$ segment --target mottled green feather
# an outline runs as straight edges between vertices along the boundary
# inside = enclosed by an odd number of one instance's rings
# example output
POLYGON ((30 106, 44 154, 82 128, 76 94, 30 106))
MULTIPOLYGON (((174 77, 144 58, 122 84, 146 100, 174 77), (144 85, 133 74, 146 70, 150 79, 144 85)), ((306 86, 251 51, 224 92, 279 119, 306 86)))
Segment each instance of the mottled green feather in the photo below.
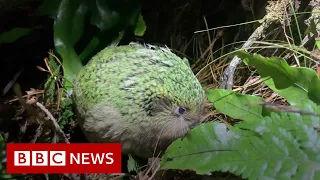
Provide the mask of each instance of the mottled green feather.
POLYGON ((132 108, 132 104, 136 104, 142 106, 139 108, 147 108, 147 101, 158 96, 163 96, 182 106, 189 107, 193 107, 203 101, 203 92, 201 86, 186 63, 180 58, 167 49, 155 47, 157 49, 149 48, 139 45, 131 45, 129 46, 108 47, 99 53, 90 61, 83 71, 79 73, 77 82, 82 90, 82 96, 78 100, 78 104, 85 109, 89 109, 94 105, 102 102, 111 103, 125 113, 132 108), (125 97, 128 100, 124 101, 125 97))
MULTIPOLYGON (((176 117, 172 109, 179 107, 187 108, 189 119, 198 119, 202 110, 205 96, 201 86, 189 66, 187 60, 179 57, 173 53, 167 48, 163 48, 147 45, 131 44, 126 46, 108 47, 95 55, 78 75, 74 83, 74 98, 78 109, 81 115, 85 118, 87 111, 95 108, 99 104, 106 106, 110 106, 116 109, 120 113, 122 118, 117 121, 121 124, 122 132, 115 132, 124 142, 125 137, 124 133, 131 133, 143 136, 143 132, 135 132, 150 128, 155 134, 162 128, 167 127, 168 123, 185 123, 180 120, 174 120, 176 117), (156 101, 166 99, 172 104, 166 108, 162 106, 163 112, 153 116, 156 101), (158 128, 152 126, 160 126, 158 128)), ((184 132, 186 125, 181 124, 181 128, 184 132)), ((180 129, 171 129, 176 132, 178 136, 180 129)), ((179 124, 169 125, 179 128, 179 124)), ((145 132, 146 137, 151 135, 145 132)), ((182 118, 188 119, 186 116, 182 118)), ((108 127, 113 126, 109 124, 108 127)), ((148 139, 155 139, 151 137, 148 139)))

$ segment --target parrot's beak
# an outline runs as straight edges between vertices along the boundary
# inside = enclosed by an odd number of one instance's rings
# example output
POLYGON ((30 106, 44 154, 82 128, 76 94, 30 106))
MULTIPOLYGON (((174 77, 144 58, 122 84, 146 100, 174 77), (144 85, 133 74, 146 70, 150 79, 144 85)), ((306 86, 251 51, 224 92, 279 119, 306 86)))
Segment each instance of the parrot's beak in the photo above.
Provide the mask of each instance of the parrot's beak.
POLYGON ((194 122, 188 126, 190 127, 188 128, 192 129, 198 125, 200 123, 196 122, 194 122))
POLYGON ((189 127, 191 129, 192 129, 201 123, 201 121, 202 117, 198 117, 200 118, 197 118, 197 120, 190 124, 189 127))

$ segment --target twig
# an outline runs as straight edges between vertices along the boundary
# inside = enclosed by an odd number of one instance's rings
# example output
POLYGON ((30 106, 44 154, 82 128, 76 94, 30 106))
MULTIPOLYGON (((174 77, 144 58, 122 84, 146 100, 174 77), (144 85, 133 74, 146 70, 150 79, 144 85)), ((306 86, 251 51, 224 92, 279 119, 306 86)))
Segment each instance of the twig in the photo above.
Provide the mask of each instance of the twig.
POLYGON ((148 180, 152 180, 156 174, 159 169, 160 169, 161 165, 159 163, 158 165, 153 173, 149 179, 148 177, 148 180))
POLYGON ((40 137, 43 131, 42 123, 41 123, 36 130, 36 135, 35 133, 34 137, 31 142, 34 143, 37 141, 38 137, 40 137))
POLYGON ((17 97, 17 99, 19 102, 25 109, 26 110, 31 114, 35 116, 37 116, 37 114, 35 110, 31 108, 32 107, 28 104, 26 102, 22 95, 21 89, 19 84, 15 83, 14 87, 13 88, 14 91, 17 97))
MULTIPOLYGON (((25 98, 23 97, 28 97, 40 94, 43 94, 44 92, 44 90, 38 90, 40 91, 36 91, 26 95, 20 96, 22 97, 25 98)), ((9 100, 6 102, 10 103, 18 100, 20 99, 17 98, 9 100)))
POLYGON ((276 111, 283 112, 288 112, 297 113, 303 115, 308 115, 313 116, 320 117, 320 114, 319 114, 315 112, 304 111, 304 110, 290 106, 280 105, 270 103, 266 102, 255 102, 251 104, 253 104, 260 105, 266 108, 268 108, 272 109, 276 111))
MULTIPOLYGON (((17 99, 22 106, 29 114, 34 116, 38 118, 39 118, 39 115, 34 108, 31 107, 29 103, 28 105, 22 95, 21 89, 19 84, 15 83, 14 88, 13 86, 13 91, 14 91, 17 97, 17 99)), ((24 128, 20 128, 20 132, 24 134, 26 129, 26 127, 24 128)), ((24 124, 25 126, 27 125, 27 121, 25 120, 24 124)))
POLYGON ((305 19, 305 24, 309 27, 310 27, 311 30, 309 34, 307 34, 303 40, 303 43, 307 43, 304 41, 308 41, 311 38, 316 37, 314 38, 319 37, 320 33, 320 25, 319 27, 320 19, 320 14, 319 16, 320 8, 320 0, 311 0, 309 4, 311 6, 312 10, 312 14, 306 21, 305 19))
POLYGON ((65 134, 62 130, 58 124, 56 120, 53 116, 41 103, 37 102, 36 104, 41 110, 45 112, 45 114, 49 117, 55 128, 54 130, 57 132, 61 140, 62 139, 64 142, 69 143, 70 143, 65 134))
MULTIPOLYGON (((255 30, 244 44, 242 48, 246 51, 251 47, 254 41, 257 41, 262 38, 267 31, 268 28, 274 23, 282 22, 281 21, 281 19, 287 6, 287 5, 291 3, 287 0, 281 0, 279 1, 270 1, 269 7, 268 5, 267 13, 262 20, 262 24, 255 30)), ((233 85, 233 80, 236 67, 241 63, 241 59, 239 57, 235 56, 231 61, 229 65, 225 70, 221 78, 221 83, 220 88, 225 89, 232 89, 233 85)))
MULTIPOLYGON (((235 56, 231 61, 231 62, 224 72, 221 79, 221 83, 220 88, 225 89, 232 89, 233 83, 233 79, 235 70, 237 66, 241 63, 241 59, 239 57, 235 56)), ((245 51, 252 45, 254 41, 256 41, 261 38, 266 31, 268 27, 272 24, 272 21, 268 19, 266 19, 253 33, 242 47, 245 51)))
POLYGON ((14 76, 13 78, 6 86, 3 90, 2 95, 4 95, 10 90, 8 89, 12 89, 11 88, 17 80, 18 78, 21 74, 23 72, 24 68, 21 68, 14 76))
MULTIPOLYGON (((57 132, 61 140, 62 139, 64 142, 69 143, 70 143, 66 136, 58 124, 56 120, 52 115, 41 103, 37 102, 36 103, 36 104, 49 118, 54 126, 53 132, 54 130, 55 134, 57 132)), ((23 107, 33 115, 36 117, 41 118, 37 112, 28 104, 25 101, 22 96, 22 93, 19 85, 15 83, 14 90, 17 96, 19 101, 23 107)))
POLYGON ((320 27, 316 25, 318 25, 320 21, 320 13, 319 15, 320 9, 320 0, 311 0, 309 4, 311 6, 312 10, 312 14, 305 22, 308 26, 313 27, 311 28, 317 31, 313 33, 317 33, 317 36, 319 36, 320 32, 320 27))
POLYGON ((154 174, 155 171, 152 170, 156 170, 154 168, 155 165, 160 165, 160 163, 156 160, 160 160, 159 159, 160 152, 156 158, 151 158, 151 164, 144 176, 144 178, 145 176, 146 178, 151 170, 154 174))

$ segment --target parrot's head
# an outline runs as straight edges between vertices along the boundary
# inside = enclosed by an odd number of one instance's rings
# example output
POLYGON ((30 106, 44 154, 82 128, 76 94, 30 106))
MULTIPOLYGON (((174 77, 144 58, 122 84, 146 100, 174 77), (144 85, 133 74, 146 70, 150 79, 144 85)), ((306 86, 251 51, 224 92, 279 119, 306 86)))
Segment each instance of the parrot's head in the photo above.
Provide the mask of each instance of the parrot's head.
MULTIPOLYGON (((183 136, 191 129, 198 125, 203 117, 204 101, 203 99, 199 100, 195 103, 191 103, 183 102, 183 98, 179 99, 182 101, 173 100, 166 97, 163 97, 153 101, 152 105, 150 109, 150 114, 152 122, 156 122, 159 131, 159 135, 164 139, 176 139, 183 136)), ((202 98, 201 94, 197 94, 198 97, 193 98, 202 98)))

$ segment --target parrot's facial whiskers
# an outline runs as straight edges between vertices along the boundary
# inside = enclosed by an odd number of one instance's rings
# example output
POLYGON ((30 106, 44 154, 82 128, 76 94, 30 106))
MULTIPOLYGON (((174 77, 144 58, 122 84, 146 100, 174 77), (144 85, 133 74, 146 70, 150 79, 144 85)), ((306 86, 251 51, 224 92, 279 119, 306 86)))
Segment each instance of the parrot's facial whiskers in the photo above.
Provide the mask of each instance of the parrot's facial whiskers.
POLYGON ((181 137, 191 129, 200 123, 200 113, 197 109, 193 109, 184 105, 179 105, 165 98, 161 98, 155 101, 154 100, 151 110, 151 115, 150 117, 152 121, 156 123, 159 131, 161 131, 162 136, 166 139, 175 139, 181 137))

